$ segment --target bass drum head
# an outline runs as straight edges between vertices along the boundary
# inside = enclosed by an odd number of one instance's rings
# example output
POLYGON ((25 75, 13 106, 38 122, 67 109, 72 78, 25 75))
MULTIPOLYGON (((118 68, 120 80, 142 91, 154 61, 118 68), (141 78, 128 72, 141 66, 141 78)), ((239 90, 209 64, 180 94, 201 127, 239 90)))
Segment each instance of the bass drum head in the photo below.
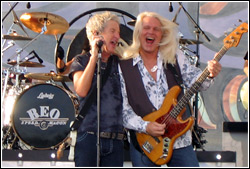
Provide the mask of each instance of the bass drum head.
POLYGON ((66 92, 61 88, 55 85, 47 84, 39 84, 34 86, 33 86, 26 90, 17 98, 13 111, 12 116, 12 120, 13 128, 19 139, 32 148, 37 149, 52 149, 60 144, 68 136, 70 129, 70 124, 75 118, 75 112, 76 112, 74 104, 72 100, 66 92))

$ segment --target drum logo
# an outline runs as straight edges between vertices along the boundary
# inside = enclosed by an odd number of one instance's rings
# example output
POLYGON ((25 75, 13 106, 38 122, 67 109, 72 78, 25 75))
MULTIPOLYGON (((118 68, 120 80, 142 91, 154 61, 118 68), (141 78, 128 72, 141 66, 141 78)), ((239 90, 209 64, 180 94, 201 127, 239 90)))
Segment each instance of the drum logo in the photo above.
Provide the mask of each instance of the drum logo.
POLYGON ((66 125, 69 118, 59 118, 60 116, 60 112, 57 108, 53 108, 50 110, 49 106, 40 106, 40 115, 37 111, 36 108, 32 108, 27 111, 29 118, 20 118, 21 122, 21 125, 33 125, 38 127, 42 130, 46 130, 50 127, 52 127, 56 125, 66 125))

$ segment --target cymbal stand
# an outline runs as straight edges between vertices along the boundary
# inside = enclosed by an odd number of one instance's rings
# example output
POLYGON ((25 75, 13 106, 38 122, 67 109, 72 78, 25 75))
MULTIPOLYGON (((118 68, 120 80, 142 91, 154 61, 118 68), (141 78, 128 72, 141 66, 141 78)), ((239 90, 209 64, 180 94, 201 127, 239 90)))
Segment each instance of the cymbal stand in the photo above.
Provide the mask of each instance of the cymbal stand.
MULTIPOLYGON (((8 46, 3 49, 2 50, 2 55, 3 53, 4 52, 15 45, 15 43, 12 39, 8 44, 8 46)), ((3 44, 3 46, 4 46, 4 45, 3 44)))
POLYGON ((5 80, 3 92, 2 99, 3 102, 6 93, 7 85, 8 79, 9 81, 10 69, 11 69, 15 66, 16 66, 16 72, 17 70, 16 78, 16 82, 15 87, 18 87, 19 85, 19 74, 17 73, 20 73, 20 69, 19 65, 23 62, 20 62, 20 56, 24 49, 26 49, 31 43, 37 39, 43 34, 47 31, 47 22, 45 19, 44 26, 42 29, 41 33, 39 34, 33 39, 28 43, 21 49, 17 50, 16 54, 15 54, 9 58, 13 58, 12 57, 17 55, 17 64, 13 66, 11 66, 11 67, 7 69, 7 74, 5 80))
MULTIPOLYGON (((8 3, 10 7, 10 9, 8 13, 6 15, 2 21, 6 18, 9 13, 12 12, 13 14, 13 22, 7 33, 8 36, 10 33, 12 33, 12 28, 14 25, 15 24, 16 24, 22 29, 24 33, 28 36, 27 32, 25 30, 20 22, 20 21, 17 16, 16 12, 14 10, 15 6, 19 3, 18 2, 13 5, 13 6, 9 3, 8 3)), ((2 53, 10 47, 13 47, 9 45, 10 46, 7 46, 3 51, 2 49, 2 53)), ((3 42, 2 46, 3 48, 6 42, 6 38, 3 42)), ((13 42, 12 44, 14 44, 13 42)))
MULTIPOLYGON (((45 19, 44 25, 41 32, 34 38, 26 44, 23 48, 18 51, 17 51, 17 55, 21 53, 21 51, 22 53, 24 49, 25 49, 32 43, 36 40, 43 34, 47 31, 47 25, 46 27, 47 23, 47 20, 45 19)), ((16 54, 15 54, 13 55, 9 58, 9 59, 13 58, 16 54)), ((16 63, 19 64, 19 62, 16 63)))
POLYGON ((3 89, 2 94, 1 105, 3 105, 4 98, 6 93, 8 80, 9 80, 10 71, 8 67, 5 77, 5 80, 3 89))
MULTIPOLYGON (((15 23, 12 23, 11 27, 9 28, 9 30, 7 31, 7 35, 8 35, 13 32, 13 29, 12 29, 15 23)), ((12 46, 9 45, 9 46, 6 47, 6 48, 2 50, 2 54, 6 50, 11 47, 14 46, 13 44, 12 46), (10 47, 9 47, 10 46, 10 47)), ((2 43, 2 47, 4 47, 7 40, 7 39, 4 39, 3 43, 2 43)), ((12 41, 14 42, 13 40, 12 41)))

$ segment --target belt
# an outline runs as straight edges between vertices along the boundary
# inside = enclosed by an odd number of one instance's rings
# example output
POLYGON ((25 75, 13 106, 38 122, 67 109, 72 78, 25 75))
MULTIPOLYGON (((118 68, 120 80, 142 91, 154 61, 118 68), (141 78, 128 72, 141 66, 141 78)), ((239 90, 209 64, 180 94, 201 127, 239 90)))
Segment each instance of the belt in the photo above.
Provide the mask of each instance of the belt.
MULTIPOLYGON (((121 133, 117 133, 105 132, 100 132, 100 137, 102 138, 115 139, 119 140, 123 140, 125 135, 121 133)), ((98 133, 94 132, 87 131, 88 134, 97 135, 97 134, 98 133)))

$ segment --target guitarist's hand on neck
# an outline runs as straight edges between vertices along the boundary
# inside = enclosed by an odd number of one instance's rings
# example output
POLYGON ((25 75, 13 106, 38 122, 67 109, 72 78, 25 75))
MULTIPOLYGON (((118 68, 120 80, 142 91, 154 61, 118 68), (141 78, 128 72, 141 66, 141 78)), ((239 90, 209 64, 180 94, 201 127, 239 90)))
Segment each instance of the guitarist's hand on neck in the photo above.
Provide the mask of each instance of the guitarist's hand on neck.
POLYGON ((149 122, 146 128, 147 135, 148 134, 152 136, 156 136, 157 137, 162 135, 166 132, 165 131, 166 124, 164 124, 166 123, 162 124, 155 122, 149 122))
POLYGON ((208 60, 208 69, 210 73, 209 77, 212 78, 216 77, 220 72, 222 67, 220 63, 219 62, 214 60, 210 60, 209 62, 208 60))

